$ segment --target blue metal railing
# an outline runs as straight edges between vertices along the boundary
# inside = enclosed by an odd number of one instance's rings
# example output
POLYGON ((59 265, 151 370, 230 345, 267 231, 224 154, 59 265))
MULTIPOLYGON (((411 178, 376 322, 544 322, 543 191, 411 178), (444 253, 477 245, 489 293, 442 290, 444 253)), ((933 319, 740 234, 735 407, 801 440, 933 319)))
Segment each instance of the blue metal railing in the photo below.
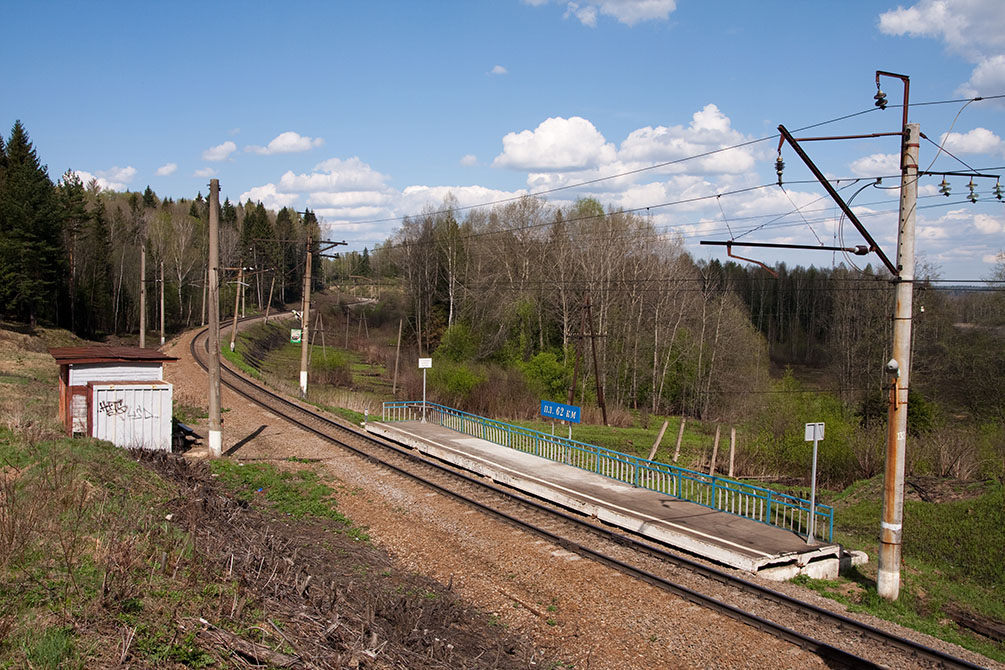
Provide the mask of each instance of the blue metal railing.
MULTIPOLYGON (((779 527, 801 535, 809 535, 810 501, 779 492, 638 457, 526 428, 482 417, 432 403, 425 403, 425 413, 427 421, 462 433, 557 462, 563 463, 622 482, 700 504, 704 506, 779 527)), ((423 414, 423 403, 419 401, 383 402, 382 422, 419 421, 423 414)), ((815 536, 830 542, 833 537, 833 507, 817 504, 815 508, 815 536)))

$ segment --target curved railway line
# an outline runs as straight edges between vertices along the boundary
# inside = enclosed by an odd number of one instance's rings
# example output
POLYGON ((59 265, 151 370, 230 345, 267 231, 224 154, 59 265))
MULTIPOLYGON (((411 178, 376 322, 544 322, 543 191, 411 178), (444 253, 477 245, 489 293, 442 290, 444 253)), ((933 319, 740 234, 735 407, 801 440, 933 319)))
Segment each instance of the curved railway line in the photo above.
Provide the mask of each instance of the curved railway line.
MULTIPOLYGON (((412 450, 375 437, 275 393, 222 365, 222 382, 238 394, 327 441, 481 511, 533 533, 566 550, 591 559, 729 617, 816 654, 832 667, 865 668, 902 667, 959 668, 974 669, 982 666, 842 614, 808 603, 617 530, 599 526, 586 518, 507 489, 443 463, 424 458, 412 450)), ((203 330, 192 340, 191 353, 200 367, 207 370, 208 330, 203 330)))

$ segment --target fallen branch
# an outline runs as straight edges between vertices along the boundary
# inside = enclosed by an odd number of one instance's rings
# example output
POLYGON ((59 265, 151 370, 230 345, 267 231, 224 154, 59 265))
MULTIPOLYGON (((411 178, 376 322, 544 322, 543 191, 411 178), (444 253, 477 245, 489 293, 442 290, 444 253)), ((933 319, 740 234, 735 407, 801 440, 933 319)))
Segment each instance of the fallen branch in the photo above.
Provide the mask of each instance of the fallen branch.
POLYGON ((300 658, 274 651, 263 645, 242 638, 230 632, 220 628, 200 617, 199 619, 186 619, 181 621, 183 628, 186 624, 202 627, 197 633, 197 638, 207 643, 223 647, 249 660, 259 663, 265 663, 278 667, 290 667, 299 666, 304 664, 300 658))

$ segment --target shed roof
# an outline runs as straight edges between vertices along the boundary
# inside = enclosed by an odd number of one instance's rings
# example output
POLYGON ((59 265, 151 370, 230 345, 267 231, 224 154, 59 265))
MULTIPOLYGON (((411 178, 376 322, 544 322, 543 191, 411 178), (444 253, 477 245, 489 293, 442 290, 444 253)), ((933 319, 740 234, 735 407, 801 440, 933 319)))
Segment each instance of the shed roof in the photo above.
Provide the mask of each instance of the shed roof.
POLYGON ((60 347, 50 348, 49 352, 59 365, 95 363, 138 362, 164 362, 178 360, 177 357, 167 355, 155 350, 136 347, 118 346, 99 346, 60 347))

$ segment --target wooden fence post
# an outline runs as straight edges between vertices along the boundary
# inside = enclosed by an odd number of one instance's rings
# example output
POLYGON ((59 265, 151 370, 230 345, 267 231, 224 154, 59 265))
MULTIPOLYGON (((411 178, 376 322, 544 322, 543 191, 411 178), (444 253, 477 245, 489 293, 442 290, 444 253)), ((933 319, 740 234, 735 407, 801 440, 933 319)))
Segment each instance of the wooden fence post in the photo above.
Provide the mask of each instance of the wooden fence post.
POLYGON ((718 447, 720 438, 720 426, 717 425, 714 442, 710 466, 709 471, 709 476, 714 475, 716 463, 718 447))

